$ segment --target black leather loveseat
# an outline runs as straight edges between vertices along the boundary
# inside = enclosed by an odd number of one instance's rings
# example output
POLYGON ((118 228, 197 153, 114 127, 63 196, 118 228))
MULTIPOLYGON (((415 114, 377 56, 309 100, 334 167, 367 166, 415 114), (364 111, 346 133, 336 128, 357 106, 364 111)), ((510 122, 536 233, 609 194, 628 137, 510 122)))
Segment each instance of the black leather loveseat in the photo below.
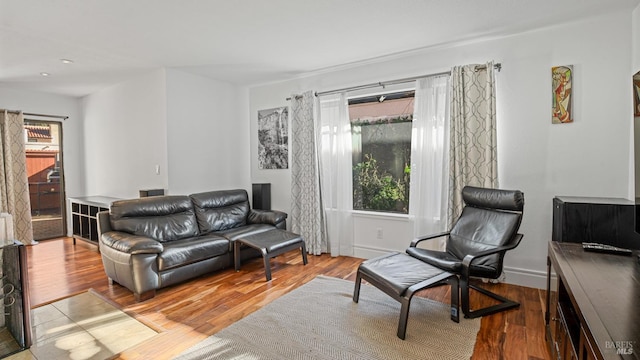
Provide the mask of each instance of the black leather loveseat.
MULTIPOLYGON (((276 228, 285 229, 287 213, 282 212, 251 209, 246 190, 225 190, 194 194, 187 196, 161 196, 117 201, 112 204, 110 210, 98 213, 99 246, 105 271, 110 280, 130 289, 138 301, 154 297, 156 289, 172 285, 203 274, 233 265, 233 241, 244 236, 261 233, 276 228)), ((255 250, 248 248, 242 250, 242 259, 260 255, 255 250)))

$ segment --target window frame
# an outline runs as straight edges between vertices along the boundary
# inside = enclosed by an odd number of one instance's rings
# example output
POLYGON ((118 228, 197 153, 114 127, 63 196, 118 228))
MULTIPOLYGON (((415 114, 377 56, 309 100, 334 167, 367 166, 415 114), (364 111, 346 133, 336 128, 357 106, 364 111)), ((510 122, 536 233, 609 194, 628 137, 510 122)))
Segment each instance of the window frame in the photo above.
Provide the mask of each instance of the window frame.
MULTIPOLYGON (((384 96, 383 101, 405 98, 415 98, 416 86, 415 82, 391 87, 385 89, 373 92, 369 91, 368 92, 352 93, 347 94, 348 110, 349 112, 351 105, 366 103, 373 103, 382 102, 379 97, 384 96)), ((406 187, 406 207, 405 211, 379 210, 373 209, 355 208, 356 200, 355 174, 354 174, 356 162, 352 160, 352 172, 353 182, 351 194, 352 198, 352 207, 351 211, 355 214, 364 215, 394 217, 402 218, 409 217, 410 211, 410 205, 409 201, 410 197, 411 179, 410 174, 408 180, 405 185, 406 187)), ((412 127, 409 134, 409 154, 407 167, 411 168, 411 150, 413 138, 412 134, 413 130, 413 120, 415 104, 413 104, 410 115, 410 119, 406 122, 411 123, 412 127)), ((353 123, 349 114, 351 128, 353 131, 353 123)), ((352 159, 354 155, 354 148, 352 148, 352 159)), ((351 135, 353 140, 353 132, 351 135)))

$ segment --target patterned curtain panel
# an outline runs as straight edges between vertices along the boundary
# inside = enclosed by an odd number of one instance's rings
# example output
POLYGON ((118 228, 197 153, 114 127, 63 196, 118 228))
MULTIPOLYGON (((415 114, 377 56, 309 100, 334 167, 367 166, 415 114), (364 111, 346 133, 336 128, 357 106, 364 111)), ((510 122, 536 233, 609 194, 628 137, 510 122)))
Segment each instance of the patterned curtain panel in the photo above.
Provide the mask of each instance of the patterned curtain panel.
POLYGON ((292 136, 291 193, 291 230, 301 235, 305 241, 308 253, 318 255, 327 251, 327 241, 325 235, 326 226, 323 214, 320 192, 320 181, 318 156, 316 148, 316 128, 314 120, 314 96, 311 90, 301 95, 291 97, 292 126, 291 127, 292 136))
POLYGON ((24 122, 22 113, 18 114, 11 113, 5 110, 0 113, 0 140, 1 144, 0 155, 0 212, 5 212, 12 215, 14 223, 14 232, 16 239, 26 244, 33 244, 33 233, 26 164, 24 128, 24 122))
POLYGON ((494 188, 498 188, 496 130, 494 63, 490 62, 484 67, 476 65, 457 66, 452 69, 452 92, 449 165, 449 210, 448 217, 449 227, 458 218, 462 210, 463 204, 461 193, 462 188, 467 185, 494 188))

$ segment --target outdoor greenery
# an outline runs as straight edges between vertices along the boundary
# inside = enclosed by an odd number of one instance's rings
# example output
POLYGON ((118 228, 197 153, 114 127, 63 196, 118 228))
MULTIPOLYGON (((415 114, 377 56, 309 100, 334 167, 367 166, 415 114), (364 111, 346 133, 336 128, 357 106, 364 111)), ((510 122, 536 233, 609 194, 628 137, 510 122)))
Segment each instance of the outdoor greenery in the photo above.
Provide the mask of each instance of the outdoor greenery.
POLYGON ((413 119, 413 100, 412 96, 397 97, 398 94, 388 94, 388 99, 383 104, 379 97, 373 97, 372 101, 349 102, 352 140, 353 186, 353 209, 357 210, 402 213, 407 215, 409 208, 409 201, 412 123, 413 119))
POLYGON ((408 213, 408 194, 410 167, 405 164, 403 177, 397 180, 389 173, 381 170, 376 159, 370 154, 364 154, 364 161, 359 163, 354 166, 353 176, 354 190, 354 209, 383 211, 408 213))
POLYGON ((403 123, 412 122, 413 118, 413 114, 406 114, 408 115, 403 115, 390 118, 369 119, 365 120, 359 119, 355 119, 351 120, 351 127, 356 126, 379 125, 388 124, 403 123))

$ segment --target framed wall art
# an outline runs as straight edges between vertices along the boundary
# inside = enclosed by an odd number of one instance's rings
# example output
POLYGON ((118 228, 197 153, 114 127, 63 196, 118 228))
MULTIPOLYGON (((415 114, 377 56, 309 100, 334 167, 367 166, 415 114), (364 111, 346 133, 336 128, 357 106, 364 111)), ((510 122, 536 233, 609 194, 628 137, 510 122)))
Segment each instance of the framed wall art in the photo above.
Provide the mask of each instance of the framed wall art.
POLYGON ((280 107, 271 109, 261 110, 258 111, 258 157, 260 169, 288 169, 288 107, 280 107))
POLYGON ((640 71, 633 76, 633 87, 634 109, 634 116, 639 117, 640 115, 640 71))
POLYGON ((560 66, 552 67, 552 124, 570 123, 573 122, 573 72, 573 65, 566 65, 564 66, 560 66))

